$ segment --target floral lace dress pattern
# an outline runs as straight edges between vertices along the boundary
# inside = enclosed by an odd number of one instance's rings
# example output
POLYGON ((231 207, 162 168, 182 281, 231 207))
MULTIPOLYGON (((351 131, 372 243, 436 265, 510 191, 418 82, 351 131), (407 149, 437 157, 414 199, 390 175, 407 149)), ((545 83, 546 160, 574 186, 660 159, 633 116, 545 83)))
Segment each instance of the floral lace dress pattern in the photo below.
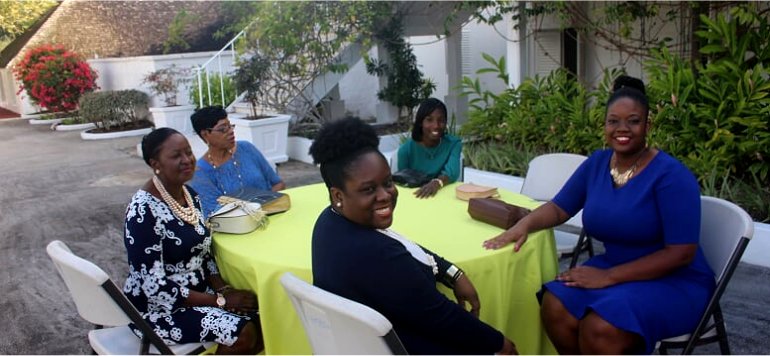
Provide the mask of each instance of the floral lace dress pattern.
MULTIPOLYGON (((215 294, 208 282, 208 276, 219 273, 210 251, 211 241, 210 231, 200 219, 195 226, 185 223, 174 215, 166 203, 143 190, 139 190, 132 198, 126 212, 124 243, 127 249, 129 272, 123 291, 161 338, 168 344, 177 344, 204 341, 210 341, 231 346, 249 319, 216 307, 185 307, 184 302, 191 290, 215 294)), ((191 190, 196 207, 200 209, 200 197, 191 190)), ((132 330, 140 337, 142 332, 132 326, 132 330)))

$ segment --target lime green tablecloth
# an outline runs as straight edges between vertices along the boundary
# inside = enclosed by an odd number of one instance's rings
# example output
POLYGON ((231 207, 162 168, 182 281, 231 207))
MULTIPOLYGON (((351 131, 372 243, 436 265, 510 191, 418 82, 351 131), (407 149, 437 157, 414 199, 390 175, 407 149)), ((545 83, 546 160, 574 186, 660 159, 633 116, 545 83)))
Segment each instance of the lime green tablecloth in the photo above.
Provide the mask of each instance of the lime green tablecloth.
MULTIPOLYGON (((455 184, 443 188, 434 198, 421 200, 414 198, 412 189, 401 188, 392 228, 464 269, 476 288, 481 302, 481 319, 501 331, 516 343, 519 352, 526 354, 555 354, 555 350, 548 340, 539 319, 539 305, 535 295, 542 283, 553 279, 558 269, 553 232, 549 230, 531 234, 527 242, 518 253, 512 253, 511 247, 491 252, 482 248, 483 241, 500 233, 501 229, 473 220, 467 213, 467 202, 455 199, 455 184)), ((257 292, 261 313, 261 321, 267 354, 310 354, 311 349, 299 319, 279 282, 279 277, 288 270, 306 281, 311 281, 311 240, 313 226, 319 214, 328 204, 328 193, 323 183, 286 190, 293 204, 289 211, 271 217, 267 229, 242 235, 214 234, 214 249, 219 268, 225 280, 237 288, 249 289, 257 292)), ((501 199, 522 206, 533 208, 540 204, 524 196, 501 190, 501 199)), ((441 290, 453 300, 451 292, 439 284, 441 290)))

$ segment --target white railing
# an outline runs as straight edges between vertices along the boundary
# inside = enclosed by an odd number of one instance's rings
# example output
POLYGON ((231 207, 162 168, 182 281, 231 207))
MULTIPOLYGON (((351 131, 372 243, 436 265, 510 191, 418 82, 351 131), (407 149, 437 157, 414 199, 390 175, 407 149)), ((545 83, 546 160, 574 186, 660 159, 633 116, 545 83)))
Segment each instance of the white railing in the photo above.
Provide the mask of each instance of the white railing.
MULTIPOLYGON (((230 55, 232 58, 232 64, 235 65, 240 58, 235 46, 236 41, 237 41, 246 35, 246 31, 255 23, 252 22, 236 35, 211 58, 201 65, 194 68, 198 86, 198 103, 199 107, 204 107, 204 85, 207 101, 206 105, 210 106, 216 104, 212 95, 211 71, 209 67, 216 62, 216 66, 215 70, 219 77, 220 100, 219 104, 226 108, 226 102, 224 82, 229 72, 223 69, 222 58, 225 55, 230 55)), ((234 96, 230 102, 233 103, 239 99, 239 94, 234 90, 234 96)))

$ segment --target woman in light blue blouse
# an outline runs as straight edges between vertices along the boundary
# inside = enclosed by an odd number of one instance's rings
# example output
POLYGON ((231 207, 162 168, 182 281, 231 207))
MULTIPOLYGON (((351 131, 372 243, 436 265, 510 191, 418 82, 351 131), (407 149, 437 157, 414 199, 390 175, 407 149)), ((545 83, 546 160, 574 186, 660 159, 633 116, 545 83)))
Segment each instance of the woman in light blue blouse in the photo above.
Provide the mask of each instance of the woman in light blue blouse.
POLYGON ((398 148, 398 170, 409 169, 417 170, 427 174, 432 179, 417 190, 414 194, 421 199, 433 196, 445 185, 457 181, 460 175, 460 159, 462 147, 461 139, 452 135, 446 134, 447 120, 447 109, 443 102, 435 98, 429 98, 422 102, 417 111, 411 137, 398 148))
POLYGON ((269 163, 254 145, 246 141, 235 141, 233 126, 228 120, 226 111, 220 105, 200 108, 191 117, 192 124, 195 131, 208 146, 208 150, 198 161, 194 177, 190 184, 200 195, 204 217, 207 218, 222 206, 216 200, 221 196, 231 194, 247 187, 265 190, 279 191, 285 188, 284 183, 269 163))

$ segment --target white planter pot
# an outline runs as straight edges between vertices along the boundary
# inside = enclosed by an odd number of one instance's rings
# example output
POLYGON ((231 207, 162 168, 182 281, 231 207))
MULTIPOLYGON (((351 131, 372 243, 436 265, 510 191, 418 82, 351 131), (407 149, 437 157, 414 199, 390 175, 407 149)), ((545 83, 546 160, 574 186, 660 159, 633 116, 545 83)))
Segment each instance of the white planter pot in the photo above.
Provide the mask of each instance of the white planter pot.
POLYGON ((179 105, 181 106, 165 107, 152 107, 148 109, 152 115, 155 128, 166 127, 172 128, 186 135, 194 134, 194 132, 190 118, 194 111, 195 107, 194 105, 179 105))
POLYGON ((92 130, 82 131, 80 135, 83 140, 97 140, 117 138, 126 137, 137 136, 141 136, 147 134, 151 132, 153 127, 146 128, 133 130, 103 133, 94 133, 88 132, 92 130))
POLYGON ((254 120, 247 120, 236 117, 233 113, 229 115, 231 123, 235 125, 235 134, 236 140, 242 140, 251 142, 256 146, 269 162, 273 164, 285 162, 289 159, 287 153, 288 127, 291 116, 283 114, 276 114, 272 117, 254 120))
POLYGON ((55 130, 58 131, 70 131, 85 130, 90 129, 95 127, 95 124, 91 123, 84 123, 82 124, 72 124, 68 125, 60 124, 55 126, 55 130))
POLYGON ((287 144, 287 153, 290 159, 300 161, 305 163, 312 164, 313 160, 309 153, 309 149, 312 144, 313 140, 304 137, 296 136, 289 136, 287 144))
MULTIPOLYGON (((22 113, 20 117, 23 119, 37 119, 46 114, 43 113, 40 113, 28 114, 22 113)), ((49 120, 44 120, 47 121, 49 120)))
POLYGON ((401 141, 412 136, 410 132, 404 132, 402 133, 392 134, 388 135, 380 136, 380 143, 378 148, 381 152, 385 152, 394 151, 398 149, 403 141, 401 141))

